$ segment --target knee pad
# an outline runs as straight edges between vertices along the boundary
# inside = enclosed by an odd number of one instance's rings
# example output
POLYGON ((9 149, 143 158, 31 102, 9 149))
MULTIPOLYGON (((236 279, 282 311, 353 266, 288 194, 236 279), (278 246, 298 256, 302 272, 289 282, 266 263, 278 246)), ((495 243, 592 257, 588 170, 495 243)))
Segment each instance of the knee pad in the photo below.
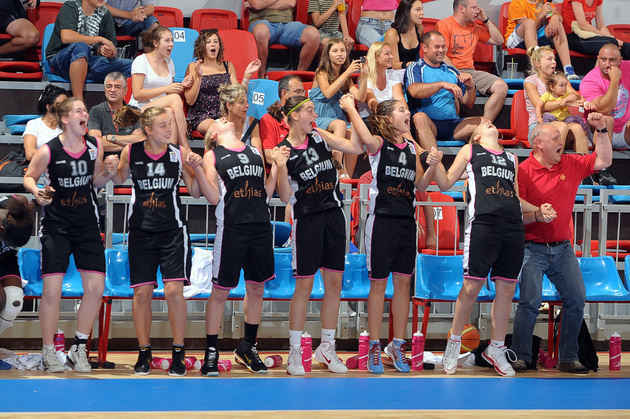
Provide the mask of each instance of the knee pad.
POLYGON ((23 303, 24 294, 22 288, 15 286, 8 286, 4 288, 6 296, 6 303, 4 309, 0 315, 1 318, 9 322, 12 322, 18 316, 22 309, 23 303))

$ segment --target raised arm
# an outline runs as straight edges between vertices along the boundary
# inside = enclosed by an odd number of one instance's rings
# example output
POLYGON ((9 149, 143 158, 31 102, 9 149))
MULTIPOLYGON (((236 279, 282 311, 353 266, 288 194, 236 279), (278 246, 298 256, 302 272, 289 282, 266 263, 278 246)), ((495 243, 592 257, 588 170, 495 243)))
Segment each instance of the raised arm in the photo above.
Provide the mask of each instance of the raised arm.
POLYGON ((460 150, 451 166, 447 172, 439 164, 435 172, 435 179, 438 186, 441 191, 445 191, 451 188, 457 180, 459 180, 464 172, 470 159, 471 151, 471 145, 466 143, 460 150))
POLYGON ((351 95, 344 95, 340 100, 340 106, 347 114, 353 130, 362 144, 366 146, 370 154, 376 154, 381 147, 383 140, 380 136, 373 136, 360 116, 355 106, 354 99, 351 95))
POLYGON ((215 167, 215 157, 213 151, 207 151, 203 158, 203 164, 205 175, 209 188, 204 195, 208 201, 212 205, 217 205, 220 200, 220 194, 218 186, 218 174, 215 167))
POLYGON ((112 182, 116 185, 120 185, 124 183, 129 177, 130 172, 129 161, 130 146, 126 146, 121 153, 118 166, 116 172, 112 178, 112 182))

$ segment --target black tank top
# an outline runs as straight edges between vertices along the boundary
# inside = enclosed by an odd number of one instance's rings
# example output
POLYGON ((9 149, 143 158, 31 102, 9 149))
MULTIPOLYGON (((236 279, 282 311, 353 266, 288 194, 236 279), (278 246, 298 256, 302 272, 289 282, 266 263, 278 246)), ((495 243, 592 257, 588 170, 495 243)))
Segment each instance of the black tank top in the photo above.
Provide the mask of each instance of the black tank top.
POLYGON ((473 145, 471 158, 466 168, 468 175, 468 192, 467 196, 469 217, 470 222, 480 216, 491 216, 509 220, 522 221, 522 213, 520 204, 514 188, 515 176, 515 155, 504 150, 498 154, 486 149, 480 145, 473 145))
POLYGON ((217 226, 259 222, 269 222, 270 218, 264 175, 265 171, 262 156, 257 148, 246 145, 240 151, 218 146, 214 149, 215 165, 219 179, 219 188, 221 199, 216 209, 215 213, 217 220, 217 226))
POLYGON ((83 136, 85 148, 77 154, 70 154, 64 148, 58 136, 46 144, 50 151, 50 160, 45 175, 45 185, 55 188, 52 203, 43 207, 42 232, 47 233, 73 234, 88 229, 98 228, 98 208, 95 191, 92 184, 95 162, 98 157, 98 147, 97 139, 88 135, 83 136))
POLYGON ((131 144, 129 151, 129 164, 131 177, 133 184, 131 203, 128 216, 130 229, 139 229, 150 232, 160 232, 180 228, 186 224, 179 194, 179 185, 182 173, 182 160, 180 147, 170 144, 160 156, 149 156, 144 147, 146 141, 131 144))
POLYGON ((410 49, 406 49, 403 45, 399 33, 399 37, 398 48, 399 58, 401 62, 411 62, 419 60, 419 53, 421 45, 421 34, 419 34, 417 26, 415 28, 416 36, 418 41, 418 45, 414 48, 410 49))
POLYGON ((369 156, 373 179, 370 186, 370 197, 367 211, 371 214, 410 217, 414 216, 413 204, 415 196, 416 158, 416 151, 414 145, 404 138, 404 147, 400 148, 384 139, 380 150, 374 155, 369 156))
POLYGON ((332 153, 326 142, 315 131, 307 135, 305 143, 306 147, 294 148, 286 138, 277 147, 286 146, 290 148, 290 155, 287 165, 289 181, 293 193, 290 200, 292 207, 293 218, 298 219, 303 216, 310 215, 343 206, 339 185, 338 173, 333 163, 332 153))

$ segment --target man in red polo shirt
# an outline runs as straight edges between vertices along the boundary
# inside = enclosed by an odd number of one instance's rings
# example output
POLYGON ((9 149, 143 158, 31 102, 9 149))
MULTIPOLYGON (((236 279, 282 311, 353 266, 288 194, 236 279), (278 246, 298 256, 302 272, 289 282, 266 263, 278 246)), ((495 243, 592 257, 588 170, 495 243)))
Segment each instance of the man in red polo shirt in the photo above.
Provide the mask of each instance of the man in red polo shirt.
POLYGON ((582 323, 585 300, 585 289, 578 261, 572 248, 571 237, 572 212, 578 186, 584 178, 612 164, 612 148, 603 116, 599 113, 591 113, 587 121, 597 130, 594 134, 595 152, 589 155, 562 154, 563 146, 559 131, 550 124, 540 124, 530 133, 529 140, 533 150, 528 158, 519 166, 518 175, 519 197, 536 206, 547 202, 553 205, 558 217, 550 223, 542 223, 537 213, 524 219, 526 245, 520 281, 520 299, 515 316, 512 348, 518 359, 513 365, 514 371, 523 372, 532 358, 532 337, 541 302, 543 274, 555 285, 563 300, 563 313, 560 333, 558 370, 573 373, 585 374, 589 371, 578 360, 578 334, 582 323))

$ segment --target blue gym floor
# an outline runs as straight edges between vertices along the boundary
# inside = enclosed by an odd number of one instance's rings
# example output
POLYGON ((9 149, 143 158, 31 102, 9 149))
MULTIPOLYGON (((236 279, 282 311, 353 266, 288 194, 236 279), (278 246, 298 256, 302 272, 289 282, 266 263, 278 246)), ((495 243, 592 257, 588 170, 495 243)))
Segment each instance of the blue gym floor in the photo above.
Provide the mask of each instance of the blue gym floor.
POLYGON ((525 410, 569 410, 630 409, 630 378, 506 378, 408 377, 400 378, 378 377, 281 378, 265 377, 239 378, 153 378, 131 379, 69 379, 61 378, 0 379, 0 412, 139 412, 204 411, 333 410, 525 410))

